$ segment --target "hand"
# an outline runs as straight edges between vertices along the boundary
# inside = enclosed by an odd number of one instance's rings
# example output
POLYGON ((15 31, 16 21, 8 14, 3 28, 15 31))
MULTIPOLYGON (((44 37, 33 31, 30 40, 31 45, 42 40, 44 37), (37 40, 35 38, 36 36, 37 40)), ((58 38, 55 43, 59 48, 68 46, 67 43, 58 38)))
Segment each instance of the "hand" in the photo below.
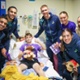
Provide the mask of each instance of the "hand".
POLYGON ((54 48, 59 48, 59 43, 57 42, 55 43, 54 44, 54 48))
POLYGON ((18 39, 17 37, 17 42, 19 42, 25 40, 25 38, 23 37, 19 37, 18 39))
POLYGON ((23 52, 21 50, 18 56, 18 57, 20 60, 23 54, 23 52))
POLYGON ((36 43, 40 43, 40 40, 38 38, 34 38, 34 40, 36 43))
POLYGON ((4 57, 8 57, 6 55, 7 50, 4 48, 0 50, 2 51, 1 52, 4 57))
POLYGON ((75 72, 79 72, 78 71, 77 67, 75 67, 73 68, 75 72))
POLYGON ((26 50, 22 53, 24 54, 27 53, 25 54, 30 54, 32 52, 30 50, 26 50))
POLYGON ((60 36, 59 39, 62 40, 62 36, 60 36))

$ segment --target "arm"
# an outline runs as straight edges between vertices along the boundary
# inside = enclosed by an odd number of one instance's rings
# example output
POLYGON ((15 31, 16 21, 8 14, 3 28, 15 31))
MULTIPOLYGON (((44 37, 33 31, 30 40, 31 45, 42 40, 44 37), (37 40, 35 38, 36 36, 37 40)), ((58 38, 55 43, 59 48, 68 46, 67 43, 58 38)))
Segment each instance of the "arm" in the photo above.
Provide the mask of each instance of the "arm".
POLYGON ((6 57, 6 54, 7 50, 5 49, 3 44, 2 41, 5 35, 4 34, 0 34, 0 46, 1 52, 4 57, 6 57))
POLYGON ((15 27, 14 25, 15 28, 13 32, 13 34, 17 37, 15 38, 19 38, 18 29, 17 31, 17 26, 18 22, 16 17, 15 19, 15 27))
POLYGON ((57 16, 57 23, 56 21, 57 27, 56 25, 58 33, 57 40, 57 42, 60 42, 59 36, 60 37, 62 32, 62 28, 59 18, 57 16))
POLYGON ((24 44, 20 47, 19 51, 20 50, 18 58, 21 59, 21 58, 24 54, 24 46, 25 48, 24 44))
POLYGON ((46 47, 44 43, 39 39, 35 39, 37 38, 34 39, 36 43, 37 43, 41 46, 42 50, 46 50, 46 47))
POLYGON ((19 59, 21 59, 23 55, 23 52, 21 50, 18 56, 19 59))
POLYGON ((70 26, 71 30, 74 32, 76 32, 76 25, 73 21, 70 26))
MULTIPOLYGON (((78 51, 80 52, 80 45, 80 41, 77 42, 77 47, 78 51)), ((80 74, 80 67, 79 67, 77 68, 78 74, 80 74)), ((80 54, 79 52, 79 56, 78 55, 79 59, 78 57, 79 64, 80 65, 80 54)))
MULTIPOLYGON (((80 65, 80 41, 79 40, 75 46, 77 47, 72 49, 68 52, 69 54, 68 55, 73 59, 80 65)), ((80 66, 77 67, 79 68, 75 67, 74 66, 74 70, 79 73, 77 74, 80 74, 80 66)))
POLYGON ((36 35, 35 36, 36 38, 39 37, 44 30, 43 26, 43 22, 40 21, 39 23, 40 27, 36 35))

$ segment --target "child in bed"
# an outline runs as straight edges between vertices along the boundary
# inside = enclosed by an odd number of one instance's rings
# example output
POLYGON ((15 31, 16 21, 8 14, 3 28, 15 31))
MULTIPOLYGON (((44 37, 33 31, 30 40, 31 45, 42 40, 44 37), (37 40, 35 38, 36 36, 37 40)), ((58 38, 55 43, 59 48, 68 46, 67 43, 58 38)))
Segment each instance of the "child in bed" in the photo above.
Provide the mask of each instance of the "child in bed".
MULTIPOLYGON (((22 61, 21 59, 21 64, 18 66, 19 70, 19 72, 21 72, 26 69, 29 68, 27 69, 32 68, 38 73, 38 75, 42 76, 46 76, 45 75, 40 65, 40 64, 37 59, 37 55, 38 51, 42 51, 40 50, 45 49, 44 45, 42 43, 38 43, 42 46, 40 46, 37 44, 32 43, 33 37, 31 33, 26 33, 25 36, 25 41, 26 43, 21 46, 20 49, 20 53, 18 57, 21 58, 22 58, 23 54, 24 56, 25 47, 26 49, 29 45, 30 46, 34 47, 34 50, 33 51, 36 56, 36 57, 31 60, 26 59, 23 57, 22 61)), ((37 42, 38 42, 38 41, 37 40, 37 42)), ((29 50, 28 49, 28 51, 29 51, 29 50)))

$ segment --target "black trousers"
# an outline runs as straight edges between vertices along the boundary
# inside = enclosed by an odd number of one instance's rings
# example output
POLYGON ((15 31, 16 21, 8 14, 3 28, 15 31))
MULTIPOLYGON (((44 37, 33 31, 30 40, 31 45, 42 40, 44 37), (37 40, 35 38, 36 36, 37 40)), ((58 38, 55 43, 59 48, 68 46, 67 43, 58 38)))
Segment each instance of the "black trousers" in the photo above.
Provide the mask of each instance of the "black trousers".
MULTIPOLYGON (((0 48, 0 72, 1 74, 1 69, 2 69, 5 63, 6 58, 2 55, 1 50, 0 48)), ((10 40, 8 40, 3 43, 4 47, 7 51, 8 53, 10 42, 10 40)))

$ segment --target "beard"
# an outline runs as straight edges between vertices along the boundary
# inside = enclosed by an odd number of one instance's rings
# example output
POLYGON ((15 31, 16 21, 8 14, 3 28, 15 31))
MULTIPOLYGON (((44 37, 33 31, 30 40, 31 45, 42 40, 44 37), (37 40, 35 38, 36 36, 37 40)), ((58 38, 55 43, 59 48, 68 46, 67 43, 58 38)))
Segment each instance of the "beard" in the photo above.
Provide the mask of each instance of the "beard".
POLYGON ((7 14, 9 20, 11 21, 15 18, 11 18, 10 14, 7 14))

